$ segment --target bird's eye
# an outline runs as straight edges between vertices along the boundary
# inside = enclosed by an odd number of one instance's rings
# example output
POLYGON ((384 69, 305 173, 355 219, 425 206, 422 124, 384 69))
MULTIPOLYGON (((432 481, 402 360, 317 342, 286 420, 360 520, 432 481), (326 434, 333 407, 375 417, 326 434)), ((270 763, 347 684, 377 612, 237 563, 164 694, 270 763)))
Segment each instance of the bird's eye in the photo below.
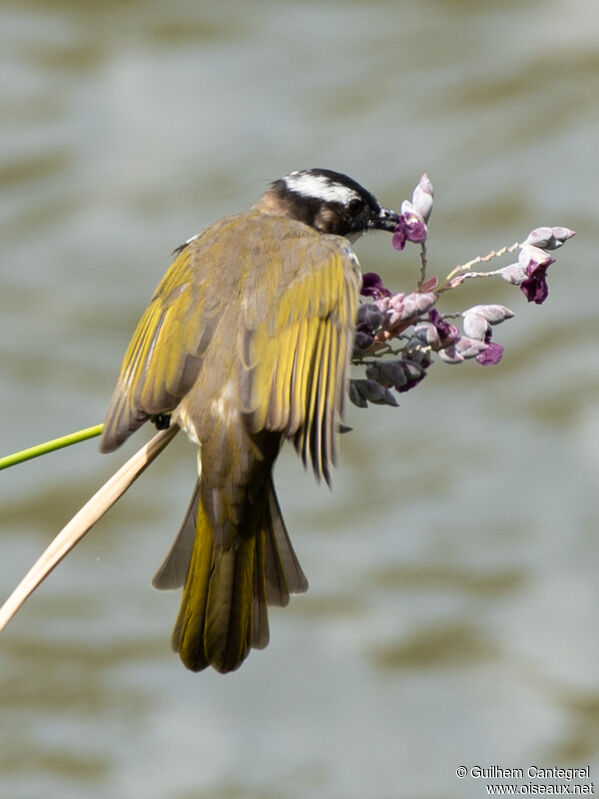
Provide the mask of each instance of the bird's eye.
POLYGON ((350 201, 348 205, 348 209, 352 214, 356 215, 360 213, 364 208, 364 203, 362 199, 355 198, 350 201))

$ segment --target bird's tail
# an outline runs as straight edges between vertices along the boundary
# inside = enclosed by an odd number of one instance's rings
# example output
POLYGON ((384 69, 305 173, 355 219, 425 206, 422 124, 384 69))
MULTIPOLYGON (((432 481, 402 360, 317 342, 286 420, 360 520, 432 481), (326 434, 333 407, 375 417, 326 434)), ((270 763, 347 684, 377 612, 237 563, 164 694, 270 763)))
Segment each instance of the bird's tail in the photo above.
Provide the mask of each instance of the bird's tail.
POLYGON ((215 543, 209 520, 202 504, 199 479, 179 534, 165 561, 155 576, 152 584, 159 588, 173 588, 184 584, 182 603, 172 636, 172 645, 188 668, 198 672, 210 665, 222 673, 236 669, 247 656, 251 647, 264 648, 269 640, 267 605, 285 606, 291 594, 307 591, 308 583, 292 547, 282 516, 270 476, 247 508, 233 541, 224 546, 215 543))

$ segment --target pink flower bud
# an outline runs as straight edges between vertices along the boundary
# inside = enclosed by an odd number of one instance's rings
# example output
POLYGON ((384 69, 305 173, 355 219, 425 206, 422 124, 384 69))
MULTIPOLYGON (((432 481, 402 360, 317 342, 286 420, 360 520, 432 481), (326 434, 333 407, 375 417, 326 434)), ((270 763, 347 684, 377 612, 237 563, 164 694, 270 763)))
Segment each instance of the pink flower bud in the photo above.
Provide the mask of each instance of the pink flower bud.
POLYGON ((557 226, 552 228, 553 238, 556 243, 553 248, 555 249, 562 245, 569 239, 575 235, 575 231, 561 226, 557 226))
POLYGON ((522 266, 518 263, 514 263, 498 270, 498 274, 506 281, 514 285, 519 285, 526 279, 527 275, 522 266))
POLYGON ((513 312, 505 306, 497 304, 476 305, 464 312, 464 316, 467 314, 476 314, 482 317, 490 324, 498 324, 514 316, 513 312))
POLYGON ((432 183, 426 174, 423 174, 418 184, 415 188, 412 197, 412 204, 415 211, 427 222, 432 211, 434 194, 432 183))
POLYGON ((388 298, 388 308, 393 309, 400 312, 403 307, 406 295, 402 291, 388 298))
MULTIPOLYGON (((397 325, 403 320, 404 302, 405 295, 403 293, 399 293, 388 298, 385 298, 385 314, 386 312, 385 325, 387 328, 391 328, 397 325)), ((376 304, 380 307, 380 303, 376 304)))
POLYGON ((519 254, 518 261, 529 277, 539 266, 546 267, 556 261, 543 250, 537 247, 528 244, 524 244, 521 249, 519 254))
POLYGON ((436 351, 441 348, 441 338, 437 329, 433 324, 425 325, 426 331, 426 342, 432 349, 436 351))
POLYGON ((472 338, 465 336, 463 336, 455 342, 455 351, 465 359, 472 358, 477 356, 488 348, 488 344, 476 338, 472 338))
POLYGON ((413 292, 406 295, 403 299, 403 305, 401 315, 402 321, 406 321, 414 317, 422 315, 432 308, 437 300, 437 295, 431 292, 413 292))
MULTIPOLYGON (((384 296, 374 301, 373 304, 374 306, 384 313, 388 310, 390 306, 390 302, 391 298, 387 296, 384 296)), ((397 297, 403 297, 403 295, 399 294, 393 296, 397 297)))
POLYGON ((448 347, 439 351, 439 357, 445 362, 451 364, 456 364, 464 362, 464 357, 458 353, 456 347, 455 343, 448 347))
POLYGON ((560 247, 570 238, 575 235, 575 232, 565 227, 539 227, 530 232, 524 244, 535 246, 544 249, 554 250, 560 247))
POLYGON ((471 308, 471 310, 463 314, 464 319, 463 326, 464 331, 467 336, 473 339, 484 341, 487 332, 489 328, 489 323, 483 316, 477 313, 473 313, 471 308))

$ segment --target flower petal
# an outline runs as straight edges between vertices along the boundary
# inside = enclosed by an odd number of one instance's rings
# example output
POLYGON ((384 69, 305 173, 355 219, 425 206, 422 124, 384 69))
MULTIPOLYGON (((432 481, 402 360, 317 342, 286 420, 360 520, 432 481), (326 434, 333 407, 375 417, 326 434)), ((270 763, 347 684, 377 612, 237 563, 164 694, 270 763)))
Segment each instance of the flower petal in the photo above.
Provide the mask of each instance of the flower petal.
POLYGON ((504 350, 503 346, 494 342, 489 342, 486 349, 478 355, 476 356, 475 360, 482 365, 486 366, 489 365, 493 365, 499 362, 503 355, 504 350))
POLYGON ((370 272, 364 274, 362 277, 361 295, 374 297, 376 299, 386 296, 391 296, 392 292, 385 287, 381 278, 377 273, 370 272))

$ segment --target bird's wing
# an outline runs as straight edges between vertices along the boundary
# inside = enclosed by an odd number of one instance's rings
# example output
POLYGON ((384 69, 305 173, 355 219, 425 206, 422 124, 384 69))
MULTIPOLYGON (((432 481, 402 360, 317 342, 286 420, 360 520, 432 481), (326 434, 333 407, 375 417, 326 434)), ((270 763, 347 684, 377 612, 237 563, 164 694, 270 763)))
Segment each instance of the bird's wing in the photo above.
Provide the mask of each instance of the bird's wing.
POLYGON ((300 237, 285 248, 278 269, 271 267, 271 281, 257 281, 255 286, 246 285, 243 321, 239 343, 242 361, 241 378, 241 394, 242 406, 252 432, 263 430, 279 431, 292 441, 305 462, 310 458, 316 475, 329 480, 329 465, 335 462, 336 417, 342 413, 352 347, 361 279, 357 259, 344 239, 334 236, 310 235, 300 237), (272 309, 266 314, 269 301, 272 309))
POLYGON ((181 250, 155 292, 134 333, 126 353, 106 417, 101 450, 113 450, 152 415, 172 412, 185 396, 186 409, 196 428, 205 431, 215 423, 206 409, 230 399, 243 413, 249 433, 265 430, 280 432, 293 441, 305 461, 311 458, 316 474, 329 480, 329 464, 334 462, 335 418, 342 411, 358 301, 360 281, 359 265, 345 238, 320 234, 300 222, 262 214, 251 213, 220 220, 181 250), (233 384, 238 384, 238 398, 229 396, 233 384), (201 370, 205 356, 208 366, 201 370))
POLYGON ((190 245, 181 249, 158 287, 137 326, 126 352, 107 413, 101 443, 101 451, 112 451, 152 415, 171 412, 194 383, 201 365, 202 357, 211 339, 218 321, 218 308, 213 285, 207 280, 199 280, 196 273, 196 248, 190 245))

